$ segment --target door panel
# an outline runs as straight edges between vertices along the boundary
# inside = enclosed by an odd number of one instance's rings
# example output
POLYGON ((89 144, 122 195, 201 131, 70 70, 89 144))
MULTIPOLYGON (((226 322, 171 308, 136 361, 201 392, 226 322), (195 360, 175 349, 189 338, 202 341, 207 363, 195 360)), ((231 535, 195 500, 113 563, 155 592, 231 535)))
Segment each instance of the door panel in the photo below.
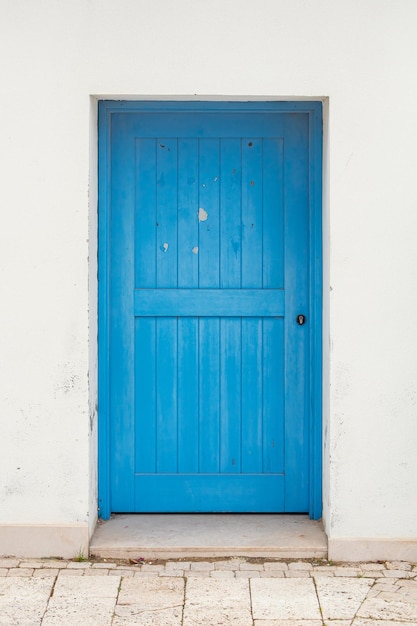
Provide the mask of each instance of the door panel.
POLYGON ((296 314, 309 311, 310 250, 309 245, 310 170, 309 113, 298 112, 233 110, 226 110, 134 111, 113 113, 109 149, 109 234, 109 324, 110 506, 112 511, 180 511, 303 512, 309 510, 309 325, 298 326, 296 314))

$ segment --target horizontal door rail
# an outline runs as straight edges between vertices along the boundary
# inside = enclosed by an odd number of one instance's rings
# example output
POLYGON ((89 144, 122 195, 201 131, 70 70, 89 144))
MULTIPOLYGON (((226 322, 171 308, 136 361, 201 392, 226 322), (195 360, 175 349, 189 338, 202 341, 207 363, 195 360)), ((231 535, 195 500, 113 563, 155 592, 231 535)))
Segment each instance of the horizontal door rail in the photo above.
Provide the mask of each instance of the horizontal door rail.
POLYGON ((152 317, 158 316, 163 317, 174 317, 178 316, 199 317, 284 317, 284 290, 280 289, 135 289, 134 312, 135 316, 152 317))

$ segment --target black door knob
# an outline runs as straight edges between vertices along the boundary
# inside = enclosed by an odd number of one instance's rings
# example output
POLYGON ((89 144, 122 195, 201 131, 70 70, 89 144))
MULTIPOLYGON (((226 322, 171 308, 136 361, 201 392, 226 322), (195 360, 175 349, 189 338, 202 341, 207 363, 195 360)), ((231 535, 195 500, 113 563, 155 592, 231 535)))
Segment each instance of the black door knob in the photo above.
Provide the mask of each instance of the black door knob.
POLYGON ((298 316, 297 314, 296 321, 299 326, 300 324, 300 326, 305 324, 306 320, 306 319, 305 315, 301 314, 299 314, 298 316))

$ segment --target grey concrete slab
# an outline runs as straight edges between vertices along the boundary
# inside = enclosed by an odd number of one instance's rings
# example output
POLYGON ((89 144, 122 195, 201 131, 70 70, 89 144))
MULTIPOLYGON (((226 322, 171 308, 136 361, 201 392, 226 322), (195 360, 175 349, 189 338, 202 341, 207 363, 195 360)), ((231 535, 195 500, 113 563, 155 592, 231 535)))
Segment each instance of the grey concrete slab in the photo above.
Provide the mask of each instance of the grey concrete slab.
POLYGON ((88 600, 82 599, 56 598, 52 597, 49 603, 48 608, 42 621, 42 626, 87 626, 111 626, 114 612, 115 603, 115 599, 103 597, 89 598, 88 600))
POLYGON ((323 618, 324 620, 343 619, 353 619, 372 586, 373 582, 368 579, 349 578, 342 577, 329 579, 319 578, 316 579, 316 586, 323 618))
MULTIPOLYGON (((289 619, 291 620, 255 620, 254 626, 323 626, 323 622, 324 621, 320 620, 289 619)), ((351 626, 351 620, 335 620, 330 622, 328 626, 351 626)))
POLYGON ((274 558, 321 558, 327 556, 327 539, 320 522, 311 520, 305 515, 191 514, 130 514, 113 516, 110 520, 100 523, 97 527, 90 546, 91 554, 105 558, 126 558, 143 556, 148 559, 163 558, 238 556, 254 556, 274 558))
POLYGON ((53 587, 54 579, 48 578, 25 578, 13 577, 13 578, 0 578, 0 626, 37 626, 41 624, 41 620, 46 608, 53 587))
POLYGON ((248 580, 236 579, 221 580, 213 578, 189 578, 187 582, 183 626, 252 626, 253 622, 251 612, 250 593, 248 580))
POLYGON ((365 600, 358 612, 357 617, 375 620, 409 621, 416 623, 417 625, 417 603, 402 601, 400 597, 396 600, 391 601, 380 597, 372 597, 365 600))
POLYGON ((159 577, 157 578, 127 578, 122 581, 118 599, 118 605, 140 605, 142 610, 157 610, 182 605, 184 601, 184 589, 185 583, 182 577, 175 578, 171 577, 159 577))
MULTIPOLYGON (((357 618, 353 621, 351 626, 416 626, 416 621, 401 621, 383 620, 367 619, 357 618)), ((330 625, 333 626, 333 621, 330 625)))
POLYGON ((121 577, 84 576, 80 577, 66 576, 59 575, 54 590, 53 596, 50 600, 41 626, 91 626, 111 626, 121 577))
POLYGON ((128 606, 116 607, 115 612, 115 616, 113 619, 112 626, 182 626, 183 612, 183 606, 171 608, 160 609, 156 611, 143 611, 139 605, 130 605, 128 606))
POLYGON ((160 625, 169 626, 182 626, 185 582, 183 578, 160 577, 162 578, 127 578, 122 580, 113 622, 113 626, 156 626, 160 625))
POLYGON ((272 579, 262 578, 255 578, 250 580, 253 616, 255 620, 270 619, 281 620, 290 619, 321 620, 321 616, 313 579, 299 578, 276 578, 272 579))

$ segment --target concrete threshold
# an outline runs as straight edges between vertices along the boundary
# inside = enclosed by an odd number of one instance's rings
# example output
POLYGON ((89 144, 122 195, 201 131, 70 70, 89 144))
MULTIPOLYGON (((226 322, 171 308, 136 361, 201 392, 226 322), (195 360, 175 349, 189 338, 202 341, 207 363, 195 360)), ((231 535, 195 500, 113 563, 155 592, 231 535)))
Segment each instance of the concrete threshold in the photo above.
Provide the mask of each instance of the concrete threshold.
POLYGON ((249 557, 293 559, 297 558, 327 558, 327 539, 320 521, 312 521, 305 515, 245 514, 116 514, 107 521, 99 521, 90 544, 90 554, 102 558, 127 559, 132 558, 161 559, 206 558, 242 556, 249 557))

